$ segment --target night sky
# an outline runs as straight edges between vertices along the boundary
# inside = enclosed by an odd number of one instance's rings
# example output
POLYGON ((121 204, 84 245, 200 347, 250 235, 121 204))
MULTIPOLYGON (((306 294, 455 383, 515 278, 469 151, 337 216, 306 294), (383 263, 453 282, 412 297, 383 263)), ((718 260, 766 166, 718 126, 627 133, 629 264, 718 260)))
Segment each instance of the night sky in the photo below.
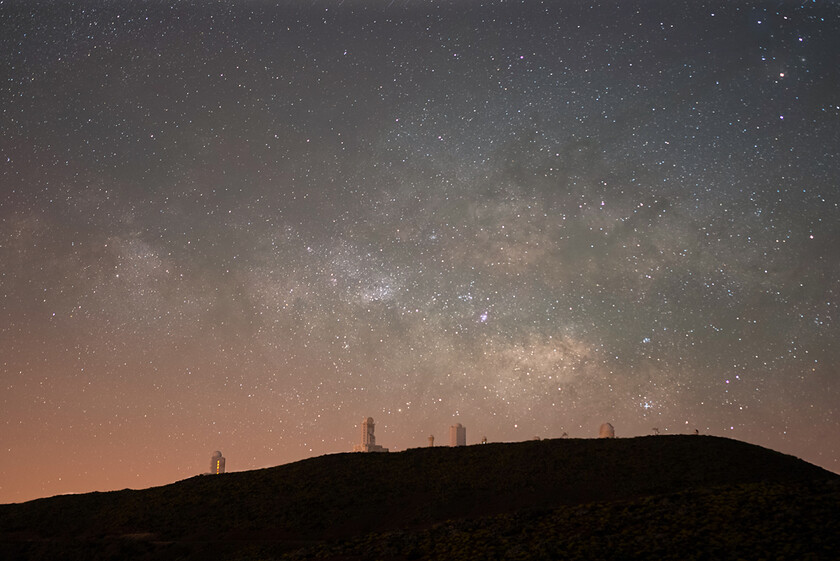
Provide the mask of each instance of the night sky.
POLYGON ((447 442, 449 425, 465 424, 468 444, 559 437, 596 438, 601 422, 612 422, 619 437, 695 432, 744 439, 840 472, 840 3, 826 1, 442 2, 404 1, 36 2, 0 0, 0 503, 65 493, 156 486, 208 471, 211 453, 222 450, 230 472, 255 469, 353 449, 363 417, 375 417, 377 443, 395 450, 447 442))

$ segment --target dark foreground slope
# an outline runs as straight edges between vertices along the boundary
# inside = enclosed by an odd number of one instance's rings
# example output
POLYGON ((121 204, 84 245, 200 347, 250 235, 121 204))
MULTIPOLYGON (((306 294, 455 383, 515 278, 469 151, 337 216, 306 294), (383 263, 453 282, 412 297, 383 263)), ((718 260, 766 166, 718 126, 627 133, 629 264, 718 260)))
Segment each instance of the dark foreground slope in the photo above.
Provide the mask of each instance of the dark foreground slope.
POLYGON ((795 458, 734 440, 701 436, 662 436, 611 440, 551 440, 452 448, 426 448, 391 454, 336 454, 269 469, 213 476, 200 476, 160 488, 56 497, 15 505, 0 505, 0 558, 45 559, 197 558, 213 553, 227 559, 309 558, 515 558, 720 558, 724 550, 743 558, 829 558, 840 545, 840 477, 795 458))

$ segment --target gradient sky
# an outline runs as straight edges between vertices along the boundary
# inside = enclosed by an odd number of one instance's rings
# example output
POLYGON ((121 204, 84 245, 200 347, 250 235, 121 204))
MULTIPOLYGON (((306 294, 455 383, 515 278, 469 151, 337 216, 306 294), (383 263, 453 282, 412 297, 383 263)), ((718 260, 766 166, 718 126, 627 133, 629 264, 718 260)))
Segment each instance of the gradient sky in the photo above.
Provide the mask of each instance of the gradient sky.
POLYGON ((0 0, 0 503, 64 493, 157 486, 207 471, 213 450, 223 451, 229 472, 253 469, 353 449, 363 416, 375 417, 377 442, 394 450, 425 445, 430 434, 447 443, 449 424, 464 423, 468 442, 597 436, 600 423, 611 421, 619 437, 699 431, 754 442, 840 472, 840 307, 840 3, 827 1, 443 2, 412 0, 165 2, 37 2, 0 0))

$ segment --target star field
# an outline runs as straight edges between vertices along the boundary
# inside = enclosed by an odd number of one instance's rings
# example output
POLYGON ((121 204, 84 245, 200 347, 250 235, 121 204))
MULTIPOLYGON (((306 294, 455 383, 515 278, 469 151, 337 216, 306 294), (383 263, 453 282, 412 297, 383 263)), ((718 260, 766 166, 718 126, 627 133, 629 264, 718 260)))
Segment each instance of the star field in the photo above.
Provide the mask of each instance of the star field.
POLYGON ((620 436, 699 432, 758 443, 837 471, 840 467, 838 304, 840 297, 840 6, 829 1, 775 2, 304 1, 266 2, 5 2, 0 9, 0 503, 58 494, 159 485, 201 473, 214 449, 224 451, 229 472, 258 468, 353 449, 362 417, 375 417, 377 442, 394 450, 425 445, 429 433, 443 443, 450 424, 466 425, 468 442, 595 436, 601 422, 611 422, 620 436))

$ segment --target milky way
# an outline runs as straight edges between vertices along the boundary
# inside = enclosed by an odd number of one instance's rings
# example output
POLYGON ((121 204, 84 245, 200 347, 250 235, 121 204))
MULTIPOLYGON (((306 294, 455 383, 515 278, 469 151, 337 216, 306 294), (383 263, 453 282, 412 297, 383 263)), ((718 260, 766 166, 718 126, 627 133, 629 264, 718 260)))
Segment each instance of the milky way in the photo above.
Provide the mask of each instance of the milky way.
POLYGON ((445 443, 450 424, 466 425, 468 442, 597 436, 600 423, 611 421, 619 437, 698 432, 747 440, 840 471, 839 308, 840 291, 840 8, 833 2, 455 2, 305 2, 0 2, 0 503, 63 493, 158 485, 202 473, 214 449, 224 451, 229 472, 252 469, 353 449, 362 417, 375 417, 377 442, 394 450, 425 445, 430 433, 445 443))

